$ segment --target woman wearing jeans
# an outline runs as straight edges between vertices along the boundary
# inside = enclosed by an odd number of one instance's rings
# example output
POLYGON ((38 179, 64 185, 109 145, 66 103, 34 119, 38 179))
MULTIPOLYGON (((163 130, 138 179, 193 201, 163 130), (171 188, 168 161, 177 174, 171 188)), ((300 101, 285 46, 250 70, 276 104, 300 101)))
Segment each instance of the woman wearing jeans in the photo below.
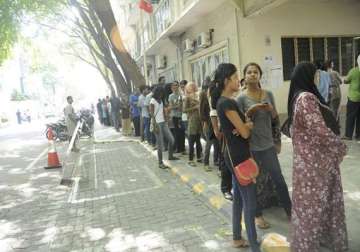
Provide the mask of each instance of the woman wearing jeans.
POLYGON ((164 142, 164 138, 166 138, 168 143, 168 160, 178 160, 178 158, 174 157, 173 154, 174 142, 174 138, 171 133, 167 123, 164 109, 163 100, 164 95, 163 88, 159 86, 154 89, 153 93, 152 98, 150 102, 150 112, 151 116, 155 121, 157 128, 155 132, 157 145, 158 158, 159 164, 159 168, 164 169, 169 168, 163 162, 162 154, 164 142))
MULTIPOLYGON (((236 67, 232 64, 220 64, 216 70, 213 85, 216 87, 212 89, 211 97, 212 107, 216 107, 222 131, 223 131, 227 146, 224 152, 224 157, 228 168, 233 172, 233 168, 232 163, 235 166, 245 161, 251 157, 248 139, 252 128, 252 122, 245 122, 245 115, 241 113, 233 96, 239 89, 239 80, 236 67)), ((234 192, 232 220, 233 230, 233 246, 237 248, 244 248, 250 245, 252 252, 260 252, 259 244, 257 240, 257 234, 255 224, 256 200, 256 187, 254 183, 244 186, 240 185, 233 174, 233 188, 234 192), (244 211, 245 225, 249 242, 242 238, 241 233, 241 220, 243 209, 244 211)))

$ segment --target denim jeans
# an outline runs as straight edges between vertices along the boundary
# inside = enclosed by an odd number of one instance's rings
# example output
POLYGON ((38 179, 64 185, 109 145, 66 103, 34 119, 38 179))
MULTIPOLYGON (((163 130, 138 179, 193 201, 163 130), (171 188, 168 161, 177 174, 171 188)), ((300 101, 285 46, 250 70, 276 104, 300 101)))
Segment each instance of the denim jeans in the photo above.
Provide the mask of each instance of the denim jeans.
POLYGON ((238 240, 242 238, 241 235, 242 227, 241 223, 242 217, 242 211, 244 211, 245 224, 249 243, 251 248, 252 252, 260 252, 259 244, 257 240, 257 233, 255 224, 256 204, 256 185, 252 183, 247 186, 241 186, 236 179, 234 175, 232 178, 233 186, 233 201, 232 212, 233 240, 238 240))
POLYGON ((169 159, 173 157, 174 139, 174 138, 166 122, 156 124, 158 125, 158 131, 156 134, 157 150, 158 154, 158 158, 159 164, 162 164, 163 163, 163 159, 162 155, 164 144, 164 138, 166 138, 168 145, 168 157, 169 159))
POLYGON ((211 146, 214 146, 214 150, 213 154, 214 158, 214 162, 216 161, 220 161, 218 160, 219 148, 219 142, 216 138, 210 139, 210 134, 211 133, 207 132, 205 134, 206 145, 205 146, 204 161, 204 165, 209 165, 209 160, 211 148, 211 146))
MULTIPOLYGON (((275 186, 276 191, 282 205, 287 215, 290 215, 291 211, 291 200, 289 194, 287 185, 281 171, 280 165, 276 151, 275 146, 263 151, 252 151, 253 157, 259 167, 259 169, 263 169, 268 171, 275 186)), ((257 216, 262 216, 262 209, 257 209, 257 216)))
POLYGON ((150 118, 148 117, 143 117, 143 124, 144 134, 145 140, 149 143, 153 142, 152 141, 151 139, 150 128, 150 118))
MULTIPOLYGON (((241 186, 234 175, 232 175, 233 198, 232 213, 233 240, 238 240, 242 238, 241 234, 242 228, 241 222, 242 218, 242 212, 244 212, 245 223, 247 235, 250 246, 252 252, 260 252, 260 246, 257 240, 257 233, 255 224, 256 206, 256 184, 252 183, 247 186, 241 186)), ((231 162, 226 152, 224 154, 224 158, 226 166, 230 172, 231 166, 231 162)))

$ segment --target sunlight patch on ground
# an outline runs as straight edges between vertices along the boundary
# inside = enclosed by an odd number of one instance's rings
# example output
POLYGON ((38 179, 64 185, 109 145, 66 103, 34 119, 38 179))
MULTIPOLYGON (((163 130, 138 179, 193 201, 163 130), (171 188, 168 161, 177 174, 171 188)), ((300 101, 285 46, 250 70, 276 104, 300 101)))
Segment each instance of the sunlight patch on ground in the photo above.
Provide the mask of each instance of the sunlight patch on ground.
POLYGON ((9 235, 13 235, 18 233, 22 231, 21 230, 18 226, 11 222, 9 222, 5 220, 0 220, 0 239, 1 239, 9 235))
POLYGON ((111 188, 116 184, 115 181, 111 180, 105 180, 103 181, 108 189, 111 188))
POLYGON ((3 209, 8 209, 20 206, 21 205, 34 201, 32 200, 17 200, 16 202, 12 202, 8 204, 3 204, 0 206, 0 210, 3 209))
POLYGON ((351 199, 356 201, 360 200, 360 192, 351 192, 353 193, 348 193, 347 196, 351 199))
POLYGON ((217 241, 213 240, 208 240, 210 241, 207 241, 201 246, 210 250, 218 250, 220 249, 220 245, 217 241))
POLYGON ((0 239, 0 252, 11 252, 13 251, 13 247, 17 246, 21 244, 21 241, 17 239, 13 238, 7 238, 5 239, 0 239))
POLYGON ((9 186, 7 185, 0 185, 0 190, 5 190, 9 189, 9 186))
POLYGON ((21 157, 19 153, 17 152, 4 152, 6 153, 2 153, 0 156, 0 158, 5 158, 3 159, 10 158, 19 158, 21 157))
POLYGON ((26 172, 21 168, 14 168, 12 169, 11 169, 7 172, 10 174, 26 174, 26 172))
POLYGON ((53 177, 55 175, 55 177, 58 177, 58 175, 54 174, 52 174, 48 172, 43 172, 45 173, 41 173, 36 175, 32 175, 30 178, 30 180, 36 180, 40 178, 49 177, 53 177))
POLYGON ((41 242, 43 242, 47 243, 53 240, 54 240, 55 237, 57 233, 57 228, 55 227, 49 227, 51 228, 47 228, 43 233, 44 237, 42 238, 41 242))
POLYGON ((126 251, 130 249, 136 249, 139 251, 149 251, 149 250, 168 246, 168 244, 165 240, 159 233, 148 231, 142 232, 139 236, 135 237, 134 235, 130 235, 123 232, 120 228, 115 228, 108 236, 110 240, 105 247, 106 251, 113 252, 119 252, 126 251))
POLYGON ((19 194, 20 194, 25 197, 28 198, 32 197, 34 192, 38 191, 38 189, 31 187, 31 184, 29 183, 24 183, 26 184, 22 184, 18 186, 16 186, 13 188, 19 192, 19 194))
POLYGON ((85 232, 80 236, 83 238, 84 238, 88 237, 90 241, 95 241, 103 239, 106 235, 105 231, 103 229, 99 228, 86 228, 85 232))

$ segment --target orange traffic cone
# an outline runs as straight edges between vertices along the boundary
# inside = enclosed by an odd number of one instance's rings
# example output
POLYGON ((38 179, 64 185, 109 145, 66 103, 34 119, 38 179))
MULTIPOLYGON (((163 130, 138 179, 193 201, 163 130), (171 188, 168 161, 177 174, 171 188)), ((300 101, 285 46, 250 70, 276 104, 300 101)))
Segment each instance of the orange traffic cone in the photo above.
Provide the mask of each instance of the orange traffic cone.
POLYGON ((56 149, 55 145, 53 132, 51 127, 50 126, 47 133, 47 137, 49 141, 48 160, 48 166, 44 167, 45 169, 60 168, 63 166, 60 164, 56 149))

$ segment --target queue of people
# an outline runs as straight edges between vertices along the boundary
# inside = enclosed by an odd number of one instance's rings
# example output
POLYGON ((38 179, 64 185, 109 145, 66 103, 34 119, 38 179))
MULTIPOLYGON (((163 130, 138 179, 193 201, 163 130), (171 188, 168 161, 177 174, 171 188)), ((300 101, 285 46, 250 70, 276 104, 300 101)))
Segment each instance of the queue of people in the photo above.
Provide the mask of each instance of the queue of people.
MULTIPOLYGON (((164 169, 168 168, 163 161, 163 152, 168 150, 168 160, 178 160, 180 155, 188 155, 188 164, 192 167, 203 166, 204 171, 212 171, 211 167, 218 166, 221 179, 221 189, 225 198, 233 202, 233 246, 238 248, 249 247, 255 252, 260 251, 256 228, 265 229, 272 227, 262 214, 264 210, 275 205, 283 208, 291 226, 291 250, 297 252, 318 252, 321 246, 328 245, 331 251, 341 252, 347 250, 348 246, 343 195, 340 172, 340 165, 346 153, 347 149, 339 133, 330 126, 330 122, 338 122, 341 96, 340 86, 343 82, 339 75, 333 68, 333 61, 315 64, 307 62, 298 64, 295 68, 292 75, 288 100, 288 116, 287 125, 294 149, 292 197, 290 197, 288 186, 284 178, 278 156, 281 151, 280 122, 273 93, 261 87, 262 69, 257 63, 248 63, 243 70, 243 78, 240 82, 238 70, 233 64, 227 63, 220 64, 211 78, 207 77, 199 93, 197 83, 184 81, 165 84, 162 76, 159 80, 159 84, 149 87, 143 86, 128 97, 122 97, 119 107, 122 117, 123 135, 132 134, 131 119, 134 130, 134 135, 157 149, 159 168, 164 169), (241 219, 243 215, 246 228, 248 241, 242 235, 241 219), (210 152, 213 147, 213 165, 210 166, 210 152), (324 110, 330 111, 325 117, 324 110), (202 146, 202 137, 206 145, 202 146), (187 141, 188 150, 184 147, 187 141)), ((350 83, 345 139, 351 139, 356 124, 356 138, 360 137, 360 107, 358 106, 360 94, 360 55, 359 66, 351 70, 344 83, 350 83)), ((106 126, 109 122, 108 115, 112 113, 113 104, 107 97, 98 103, 99 119, 106 126)))
MULTIPOLYGON (((286 183, 281 173, 281 168, 278 161, 272 129, 272 121, 277 116, 274 98, 271 92, 262 90, 259 81, 261 77, 261 68, 256 63, 249 63, 244 70, 244 89, 239 96, 239 80, 236 67, 231 64, 222 64, 218 66, 215 74, 213 91, 211 95, 212 107, 216 107, 224 137, 226 146, 224 154, 227 166, 233 174, 233 190, 234 194, 233 209, 233 232, 234 246, 239 247, 250 246, 252 251, 260 251, 255 227, 264 228, 269 228, 269 224, 261 216, 262 204, 261 200, 264 195, 271 196, 271 187, 267 188, 264 177, 268 176, 273 183, 276 194, 291 223, 291 250, 298 252, 318 252, 321 246, 326 246, 332 251, 346 251, 348 247, 343 194, 340 173, 340 165, 346 153, 346 147, 337 132, 332 130, 328 121, 332 119, 323 115, 324 107, 330 111, 329 103, 324 98, 319 89, 319 73, 315 65, 311 63, 301 63, 294 69, 290 86, 288 110, 289 119, 288 123, 293 141, 294 151, 293 187, 291 203, 286 183), (241 234, 241 223, 242 211, 244 215, 248 241, 244 240, 241 234), (255 161, 258 172, 251 173, 250 159, 255 161), (244 183, 245 174, 250 182, 244 183)), ((335 121, 335 113, 330 113, 335 121)))

